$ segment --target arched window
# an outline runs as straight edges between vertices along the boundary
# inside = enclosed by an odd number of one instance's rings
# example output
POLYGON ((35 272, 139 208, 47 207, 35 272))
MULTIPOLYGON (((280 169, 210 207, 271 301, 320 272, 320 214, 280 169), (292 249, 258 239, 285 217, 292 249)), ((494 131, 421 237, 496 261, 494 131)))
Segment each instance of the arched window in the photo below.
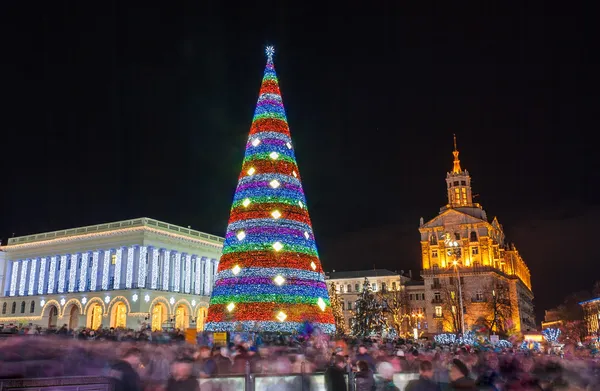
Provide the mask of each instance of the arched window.
POLYGON ((34 313, 35 309, 35 301, 32 300, 30 306, 30 313, 34 313))
POLYGON ((7 304, 5 301, 2 306, 2 313, 3 315, 6 314, 7 308, 7 304))
POLYGON ((349 292, 347 293, 351 292, 351 284, 347 284, 347 288, 346 292, 349 292))
POLYGON ((470 234, 470 242, 476 242, 478 241, 476 232, 474 231, 473 230, 470 234))
POLYGON ((21 306, 21 313, 25 313, 25 309, 26 305, 25 301, 22 301, 21 306))
POLYGON ((16 302, 13 302, 11 308, 11 314, 15 314, 16 310, 16 302))
POLYGON ((435 234, 430 236, 430 243, 431 245, 435 245, 439 244, 437 242, 437 238, 435 234))

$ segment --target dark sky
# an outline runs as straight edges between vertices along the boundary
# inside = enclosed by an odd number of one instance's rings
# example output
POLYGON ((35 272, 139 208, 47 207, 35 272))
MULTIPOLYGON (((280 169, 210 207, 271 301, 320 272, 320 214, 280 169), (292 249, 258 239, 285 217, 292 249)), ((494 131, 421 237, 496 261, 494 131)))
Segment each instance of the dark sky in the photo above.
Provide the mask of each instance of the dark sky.
POLYGON ((275 62, 324 269, 390 268, 420 270, 418 218, 432 219, 446 200, 444 179, 452 164, 452 133, 457 134, 462 164, 472 174, 474 191, 490 217, 498 216, 510 240, 515 242, 531 269, 538 316, 570 292, 590 288, 600 270, 595 229, 600 218, 597 166, 591 152, 598 128, 590 119, 597 106, 597 93, 590 78, 597 65, 593 12, 564 2, 555 8, 548 3, 504 2, 500 5, 447 2, 372 1, 359 6, 302 2, 244 2, 244 8, 218 1, 170 2, 137 8, 122 1, 91 2, 3 2, 0 9, 1 62, 3 199, 0 216, 1 238, 112 221, 147 216, 223 236, 265 63, 264 44, 276 45, 275 62))

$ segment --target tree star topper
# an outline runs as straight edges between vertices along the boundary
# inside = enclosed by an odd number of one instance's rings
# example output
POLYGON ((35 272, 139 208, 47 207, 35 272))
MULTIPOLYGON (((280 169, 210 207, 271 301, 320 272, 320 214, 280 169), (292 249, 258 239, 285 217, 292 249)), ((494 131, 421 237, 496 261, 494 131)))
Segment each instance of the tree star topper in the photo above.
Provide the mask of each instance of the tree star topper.
POLYGON ((267 46, 265 51, 269 62, 272 62, 275 51, 274 46, 267 46))

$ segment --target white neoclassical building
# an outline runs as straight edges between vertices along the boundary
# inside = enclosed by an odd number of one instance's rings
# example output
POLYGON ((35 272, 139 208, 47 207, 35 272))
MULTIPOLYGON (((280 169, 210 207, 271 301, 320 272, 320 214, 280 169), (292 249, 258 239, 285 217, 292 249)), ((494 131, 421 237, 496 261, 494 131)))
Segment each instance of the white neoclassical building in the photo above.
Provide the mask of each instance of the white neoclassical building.
POLYGON ((102 327, 124 327, 137 329, 144 323, 150 324, 154 330, 169 327, 184 329, 192 327, 203 329, 212 287, 222 249, 223 238, 148 218, 139 218, 130 220, 12 238, 0 250, 0 325, 32 324, 44 327, 59 327, 66 323, 70 328, 88 327, 94 329, 102 327))

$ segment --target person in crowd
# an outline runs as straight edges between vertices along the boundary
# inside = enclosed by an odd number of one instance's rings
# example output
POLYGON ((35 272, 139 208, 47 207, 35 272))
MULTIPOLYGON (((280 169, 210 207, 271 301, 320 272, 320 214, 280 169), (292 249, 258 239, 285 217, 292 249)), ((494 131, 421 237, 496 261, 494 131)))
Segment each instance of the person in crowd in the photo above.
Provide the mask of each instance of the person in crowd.
POLYGON ((335 355, 333 359, 333 364, 328 367, 325 373, 325 383, 327 391, 347 391, 347 386, 345 376, 346 370, 345 372, 346 362, 344 356, 340 355, 335 355))
POLYGON ((140 376, 138 372, 142 364, 142 352, 136 348, 131 348, 125 352, 120 360, 118 360, 110 365, 106 374, 113 381, 114 387, 113 391, 142 391, 142 384, 140 376))
POLYGON ((441 391, 440 385, 433 380, 434 372, 433 365, 429 360, 424 360, 419 363, 419 378, 411 381, 406 385, 405 391, 441 391))
POLYGON ((393 365, 387 362, 381 362, 377 368, 377 372, 379 373, 380 377, 376 387, 376 391, 400 391, 398 387, 394 384, 393 380, 394 370, 393 365))
POLYGON ((207 346, 202 346, 199 350, 199 355, 196 365, 197 363, 198 370, 196 371, 198 376, 202 378, 208 378, 213 376, 217 374, 217 365, 215 361, 211 356, 211 349, 207 346))
POLYGON ((355 366, 358 361, 364 361, 368 364, 369 368, 373 371, 375 370, 375 361, 373 357, 368 353, 367 347, 363 344, 361 344, 358 348, 358 354, 356 354, 355 361, 355 366))
POLYGON ((474 381, 469 376, 469 370, 465 363, 459 359, 455 358, 451 362, 449 369, 450 386, 453 391, 478 391, 474 381))
POLYGON ((192 376, 193 372, 193 360, 187 357, 183 357, 176 360, 171 367, 171 375, 168 380, 166 388, 166 391, 200 391, 199 383, 197 379, 192 376))
POLYGON ((358 372, 355 373, 355 391, 375 391, 375 382, 373 372, 365 361, 358 361, 357 364, 358 372))

